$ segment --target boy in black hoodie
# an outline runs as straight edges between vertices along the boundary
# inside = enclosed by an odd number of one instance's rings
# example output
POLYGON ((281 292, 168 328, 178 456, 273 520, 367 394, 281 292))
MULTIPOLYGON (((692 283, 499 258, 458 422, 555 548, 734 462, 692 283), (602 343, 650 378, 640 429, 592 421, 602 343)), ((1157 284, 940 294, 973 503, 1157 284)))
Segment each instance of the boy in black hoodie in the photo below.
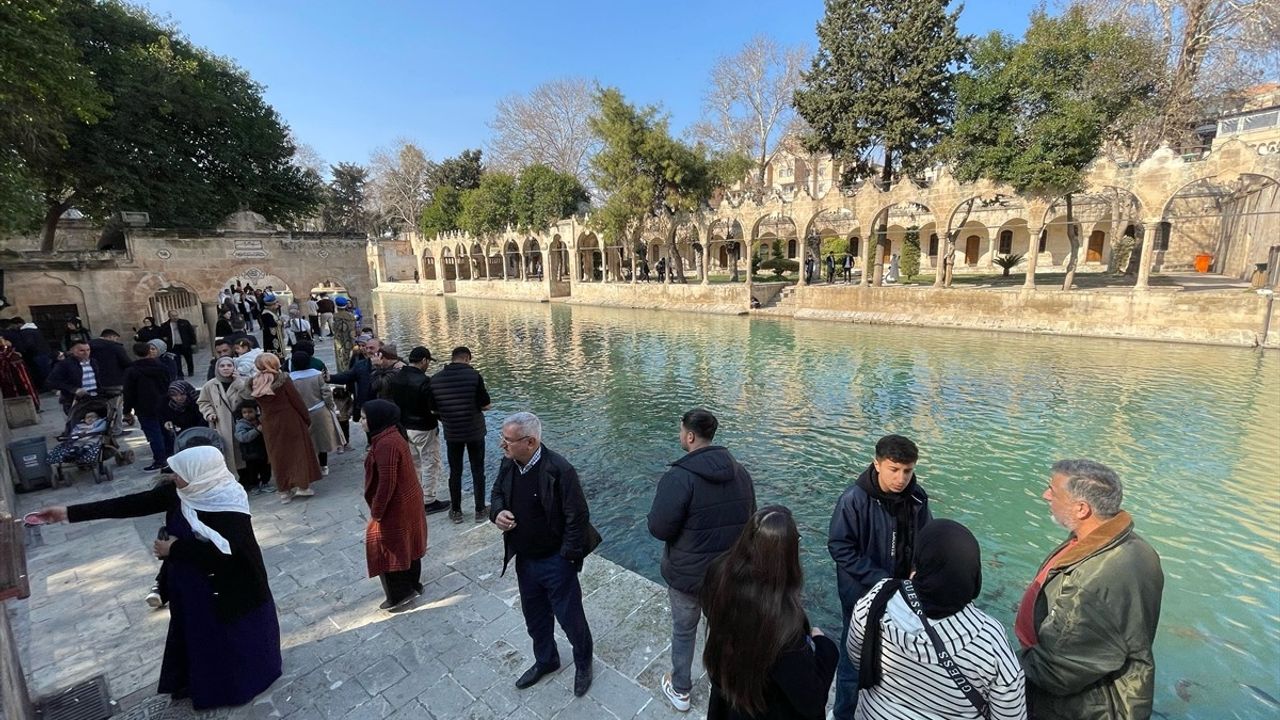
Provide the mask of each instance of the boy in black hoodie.
POLYGON ((151 356, 151 346, 146 343, 136 343, 132 348, 138 359, 124 372, 123 407, 126 418, 136 413, 139 425, 147 439, 153 455, 153 463, 143 471, 154 471, 166 469, 172 441, 165 432, 158 413, 161 405, 168 402, 167 391, 170 381, 169 371, 155 358, 151 356))

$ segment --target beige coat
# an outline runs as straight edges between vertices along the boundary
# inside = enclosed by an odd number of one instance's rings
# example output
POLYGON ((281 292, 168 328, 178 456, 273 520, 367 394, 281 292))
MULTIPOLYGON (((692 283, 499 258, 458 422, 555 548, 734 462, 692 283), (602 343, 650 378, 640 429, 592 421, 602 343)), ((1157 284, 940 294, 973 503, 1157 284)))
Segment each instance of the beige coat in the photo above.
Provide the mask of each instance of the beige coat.
POLYGON ((289 373, 294 386, 310 414, 311 421, 310 432, 316 451, 326 453, 335 451, 341 444, 335 418, 336 407, 333 400, 331 387, 326 383, 323 374, 313 368, 289 373))
POLYGON ((237 416, 235 408, 245 394, 243 379, 237 379, 225 387, 215 378, 208 381, 201 387, 197 402, 197 406, 201 414, 223 439, 225 447, 223 453, 227 466, 233 473, 245 466, 245 461, 241 456, 239 446, 234 437, 234 427, 237 416))

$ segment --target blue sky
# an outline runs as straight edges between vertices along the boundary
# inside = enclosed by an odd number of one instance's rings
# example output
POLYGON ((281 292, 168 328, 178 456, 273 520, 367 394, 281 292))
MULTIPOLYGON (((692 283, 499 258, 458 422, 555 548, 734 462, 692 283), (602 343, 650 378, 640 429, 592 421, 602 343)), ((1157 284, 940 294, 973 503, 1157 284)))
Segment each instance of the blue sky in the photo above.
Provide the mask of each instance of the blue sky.
MULTIPOLYGON (((632 103, 663 105, 677 134, 697 120, 709 69, 718 57, 734 53, 749 37, 763 32, 786 44, 816 45, 815 26, 823 11, 822 0, 663 2, 587 2, 580 0, 532 2, 350 1, 306 2, 299 0, 142 0, 141 4, 172 20, 197 44, 237 62, 267 88, 265 95, 302 141, 314 147, 326 162, 366 162, 371 152, 403 136, 419 143, 435 160, 484 145, 497 100, 559 77, 586 76, 620 88, 632 103)), ((961 31, 979 35, 995 28, 1020 35, 1035 3, 1025 0, 972 0, 961 14, 961 31)))

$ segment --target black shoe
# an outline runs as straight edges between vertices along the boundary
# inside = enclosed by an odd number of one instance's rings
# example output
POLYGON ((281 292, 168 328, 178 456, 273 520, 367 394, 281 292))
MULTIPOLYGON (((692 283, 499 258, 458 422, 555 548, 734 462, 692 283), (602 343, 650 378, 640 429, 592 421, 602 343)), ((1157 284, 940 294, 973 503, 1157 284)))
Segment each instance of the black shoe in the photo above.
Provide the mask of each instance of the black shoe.
POLYGON ((474 518, 475 523, 483 523, 489 521, 489 507, 488 506, 476 510, 474 518))
POLYGON ((574 684, 574 695, 580 697, 586 694, 592 684, 593 676, 592 666, 589 661, 585 668, 581 667, 576 668, 574 684))
POLYGON ((396 602, 386 609, 391 613, 398 613, 408 609, 419 596, 419 593, 415 591, 410 593, 404 598, 396 602))
POLYGON ((424 510, 426 515, 436 514, 448 510, 450 507, 450 502, 439 500, 434 500, 436 501, 424 504, 424 510))
POLYGON ((143 468, 143 472, 152 472, 160 470, 167 467, 164 463, 153 463, 143 468))
POLYGON ((458 511, 450 510, 449 513, 449 518, 453 523, 457 524, 461 524, 463 521, 463 514, 459 509, 458 511))
POLYGON ((556 671, 561 667, 558 663, 553 667, 547 668, 542 668, 536 663, 516 679, 515 686, 518 689, 525 689, 535 684, 545 676, 556 671))

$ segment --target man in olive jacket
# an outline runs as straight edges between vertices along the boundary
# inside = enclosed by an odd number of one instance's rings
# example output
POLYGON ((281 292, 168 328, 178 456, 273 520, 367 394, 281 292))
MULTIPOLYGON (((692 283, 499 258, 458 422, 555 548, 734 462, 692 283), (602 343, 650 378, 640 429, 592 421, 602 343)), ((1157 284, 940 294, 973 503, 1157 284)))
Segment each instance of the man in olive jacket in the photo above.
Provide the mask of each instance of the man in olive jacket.
POLYGON ((1120 508, 1124 492, 1115 471, 1092 460, 1065 460, 1054 463, 1045 497, 1054 521, 1071 531, 1070 538, 1050 554, 1024 595, 1015 620, 1015 633, 1022 647, 1020 657, 1026 676, 1030 717, 1054 720, 1146 720, 1151 717, 1155 674, 1152 644, 1158 624, 1164 580, 1158 555, 1133 529, 1133 518, 1120 508))
POLYGON ((533 646, 535 662, 514 684, 519 690, 529 687, 560 667, 560 657, 554 637, 554 621, 558 620, 573 649, 575 666, 574 695, 583 696, 592 684, 593 641, 583 607, 581 587, 577 576, 585 558, 599 543, 601 538, 589 522, 589 510, 575 469, 566 459, 541 444, 541 422, 533 413, 521 412, 507 417, 502 424, 500 445, 505 453, 490 498, 490 520, 503 532, 504 548, 503 574, 514 556, 522 611, 533 646))
POLYGON ((753 482, 749 472, 723 447, 711 444, 719 425, 716 417, 706 409, 697 408, 684 413, 679 426, 681 448, 687 452, 661 477, 647 520, 651 535, 664 543, 661 572, 667 582, 672 615, 672 671, 661 679, 661 688, 670 703, 682 713, 690 709, 691 676, 697 627, 702 614, 699 595, 708 565, 733 545, 756 510, 753 482))

